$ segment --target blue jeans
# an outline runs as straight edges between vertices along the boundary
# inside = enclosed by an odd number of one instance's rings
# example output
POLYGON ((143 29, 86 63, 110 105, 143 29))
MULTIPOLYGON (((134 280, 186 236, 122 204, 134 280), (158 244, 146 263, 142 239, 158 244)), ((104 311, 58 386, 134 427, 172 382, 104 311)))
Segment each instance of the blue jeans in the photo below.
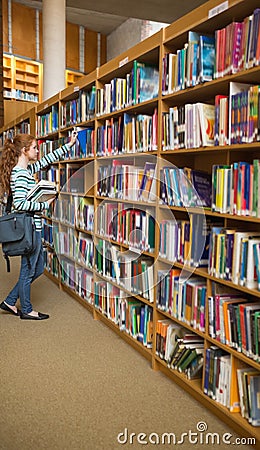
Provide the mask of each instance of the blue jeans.
POLYGON ((22 255, 21 259, 21 263, 19 279, 17 283, 12 290, 8 295, 5 300, 8 305, 13 306, 16 304, 18 297, 20 298, 21 310, 24 313, 29 314, 33 309, 31 303, 30 297, 31 283, 36 279, 43 273, 44 269, 43 246, 42 248, 41 232, 37 230, 36 235, 36 247, 33 253, 29 257, 31 265, 31 269, 29 269, 27 257, 22 255))

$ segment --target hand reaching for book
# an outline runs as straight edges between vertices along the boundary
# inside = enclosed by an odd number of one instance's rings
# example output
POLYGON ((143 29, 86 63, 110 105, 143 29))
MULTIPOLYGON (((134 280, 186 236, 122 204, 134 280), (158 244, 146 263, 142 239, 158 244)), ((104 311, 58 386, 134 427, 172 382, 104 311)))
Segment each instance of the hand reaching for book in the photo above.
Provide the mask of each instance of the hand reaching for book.
POLYGON ((68 144, 71 148, 75 143, 77 138, 77 134, 78 134, 76 130, 77 129, 73 129, 72 133, 71 134, 70 142, 68 144))

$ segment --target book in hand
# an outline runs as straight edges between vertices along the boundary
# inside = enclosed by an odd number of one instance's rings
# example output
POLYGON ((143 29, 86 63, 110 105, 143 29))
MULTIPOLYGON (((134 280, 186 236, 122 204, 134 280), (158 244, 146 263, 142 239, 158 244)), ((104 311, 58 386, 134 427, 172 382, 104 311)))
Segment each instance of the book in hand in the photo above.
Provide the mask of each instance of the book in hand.
POLYGON ((40 180, 29 192, 27 196, 27 200, 31 201, 44 202, 50 199, 55 197, 57 193, 55 183, 47 180, 40 180))

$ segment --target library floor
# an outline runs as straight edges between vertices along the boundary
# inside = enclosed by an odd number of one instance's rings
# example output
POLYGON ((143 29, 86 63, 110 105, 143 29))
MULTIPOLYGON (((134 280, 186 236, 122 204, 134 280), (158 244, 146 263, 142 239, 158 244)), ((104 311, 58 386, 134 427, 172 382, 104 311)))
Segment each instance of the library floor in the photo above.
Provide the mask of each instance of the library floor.
MULTIPOLYGON (((93 319, 90 313, 43 275, 32 287, 32 301, 35 309, 50 314, 50 319, 45 321, 25 321, 7 313, 0 311, 0 450, 108 450, 142 448, 140 447, 166 449, 172 448, 185 449, 213 448, 212 443, 206 443, 204 431, 198 432, 197 427, 207 427, 207 433, 217 433, 221 441, 217 448, 231 448, 223 443, 222 438, 225 433, 232 433, 231 443, 237 438, 233 431, 160 372, 152 370, 149 362, 102 323, 93 319), (171 433, 176 434, 176 440, 181 441, 181 433, 187 433, 183 443, 176 444, 163 442, 162 433, 171 433)), ((4 260, 0 254, 0 285, 1 301, 5 297, 17 279, 20 259, 14 257, 11 262, 11 273, 7 274, 4 260)), ((243 444, 244 449, 253 448, 243 444)))

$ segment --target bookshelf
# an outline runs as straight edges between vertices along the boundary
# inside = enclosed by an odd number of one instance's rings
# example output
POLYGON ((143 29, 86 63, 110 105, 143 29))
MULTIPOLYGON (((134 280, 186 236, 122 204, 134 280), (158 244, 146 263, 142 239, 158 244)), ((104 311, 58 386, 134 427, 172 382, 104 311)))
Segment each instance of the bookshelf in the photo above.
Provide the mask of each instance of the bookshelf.
POLYGON ((4 86, 4 98, 13 99, 22 101, 37 102, 37 103, 42 101, 42 63, 28 59, 21 58, 13 55, 4 53, 3 56, 4 86))
MULTIPOLYGON (((221 248, 225 248, 227 235, 246 231, 256 236, 260 221, 259 210, 245 210, 236 203, 236 210, 227 205, 223 188, 220 206, 202 206, 193 191, 187 191, 187 181, 180 169, 189 167, 189 176, 202 179, 208 190, 212 188, 212 170, 216 165, 231 171, 240 162, 251 163, 259 158, 260 138, 248 136, 240 142, 203 145, 198 135, 188 135, 188 124, 192 117, 186 105, 191 105, 198 115, 197 104, 215 105, 215 96, 230 97, 230 87, 241 88, 240 84, 260 85, 260 64, 241 68, 208 81, 196 82, 191 86, 168 86, 171 74, 166 71, 167 57, 187 50, 189 30, 199 34, 214 34, 216 30, 227 27, 232 21, 243 22, 258 6, 257 1, 230 0, 228 4, 211 0, 159 32, 80 79, 35 109, 35 131, 42 152, 49 151, 67 139, 73 127, 77 127, 81 140, 71 157, 54 164, 50 172, 59 186, 60 198, 50 216, 44 218, 44 230, 46 273, 51 279, 89 310, 96 320, 101 320, 149 360, 154 370, 159 370, 191 394, 242 436, 251 436, 259 446, 260 438, 259 428, 253 425, 238 411, 239 407, 232 402, 236 396, 237 370, 260 371, 259 359, 239 339, 235 342, 227 338, 228 329, 217 323, 217 296, 230 295, 239 304, 260 306, 260 291, 255 284, 251 288, 243 278, 236 279, 227 263, 223 273, 220 263, 221 248), (169 325, 185 335, 190 334, 203 344, 204 354, 201 376, 190 380, 191 372, 183 373, 165 358, 165 348, 159 351, 158 342, 166 338, 169 325), (209 358, 226 368, 224 372, 228 378, 225 397, 209 389, 209 358), (170 118, 173 126, 175 113, 180 120, 184 110, 187 114, 185 122, 174 123, 179 134, 170 136, 170 118), (213 260, 211 255, 204 256, 205 247, 215 248, 209 238, 215 240, 219 258, 213 260), (152 91, 145 91, 148 72, 153 85, 152 91), (151 73, 142 69, 148 66, 154 69, 151 73), (200 299, 192 297, 196 288, 200 299), (139 91, 138 79, 143 89, 139 91), (185 298, 184 308, 181 302, 185 298)), ((15 122, 5 127, 2 133, 12 132, 15 122)), ((194 127, 205 131, 202 122, 197 121, 194 127)), ((28 120, 33 124, 33 118, 25 116, 21 121, 28 120)), ((211 379, 215 373, 211 365, 211 379)))
POLYGON ((12 98, 13 78, 13 60, 12 56, 5 54, 3 54, 3 79, 4 97, 7 98, 12 98))
POLYGON ((66 87, 70 87, 69 86, 74 84, 78 82, 78 80, 84 76, 84 74, 78 71, 75 71, 70 69, 66 69, 65 74, 66 83, 66 87))

